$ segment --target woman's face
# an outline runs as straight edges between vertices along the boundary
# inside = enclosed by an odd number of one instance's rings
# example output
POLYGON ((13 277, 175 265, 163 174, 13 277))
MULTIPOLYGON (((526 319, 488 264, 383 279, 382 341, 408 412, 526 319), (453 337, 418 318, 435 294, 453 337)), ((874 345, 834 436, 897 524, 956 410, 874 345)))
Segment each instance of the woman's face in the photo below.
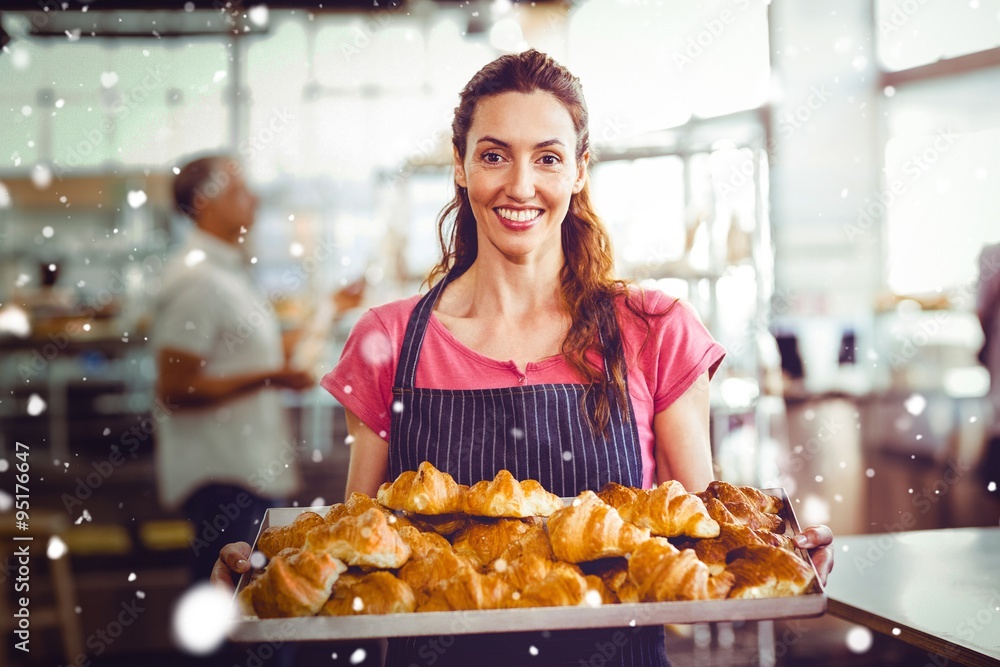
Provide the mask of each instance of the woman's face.
POLYGON ((576 134, 571 116, 561 102, 549 92, 536 91, 529 94, 510 92, 487 97, 478 102, 467 138, 466 156, 455 155, 457 183, 466 189, 477 224, 480 257, 492 248, 506 257, 519 263, 561 252, 560 226, 568 211, 571 195, 580 192, 585 184, 588 155, 578 162, 575 158, 576 134))

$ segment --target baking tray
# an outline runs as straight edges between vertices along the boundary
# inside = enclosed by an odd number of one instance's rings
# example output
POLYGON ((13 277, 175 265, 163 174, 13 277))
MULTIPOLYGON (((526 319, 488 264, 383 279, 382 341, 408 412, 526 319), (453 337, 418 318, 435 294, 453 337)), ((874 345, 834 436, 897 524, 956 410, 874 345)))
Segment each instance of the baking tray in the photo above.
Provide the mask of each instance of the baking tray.
MULTIPOLYGON (((598 607, 550 607, 486 610, 419 612, 401 614, 264 619, 239 617, 230 630, 229 639, 238 642, 340 640, 409 636, 474 634, 502 632, 636 626, 722 621, 743 621, 808 617, 822 615, 827 609, 827 595, 817 576, 811 592, 797 596, 760 599, 655 602, 605 605, 598 607)), ((327 508, 269 508, 261 522, 260 532, 272 525, 286 525, 306 509, 323 514, 327 508)), ((762 490, 783 500, 784 507, 781 514, 786 523, 786 533, 797 534, 800 529, 794 510, 783 488, 762 490)), ((254 571, 242 574, 237 587, 236 595, 251 581, 254 571)), ((808 552, 797 548, 798 553, 816 570, 808 552)))

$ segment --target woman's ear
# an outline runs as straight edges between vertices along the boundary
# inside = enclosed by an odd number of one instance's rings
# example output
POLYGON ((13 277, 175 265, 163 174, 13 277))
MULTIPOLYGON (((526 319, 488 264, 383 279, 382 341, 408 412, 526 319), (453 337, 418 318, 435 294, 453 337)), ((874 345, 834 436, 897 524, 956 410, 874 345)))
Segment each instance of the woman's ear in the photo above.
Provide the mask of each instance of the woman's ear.
POLYGON ((577 195, 585 186, 588 174, 589 156, 589 150, 578 160, 577 167, 577 173, 572 192, 577 195))
POLYGON ((455 181, 457 185, 464 188, 468 188, 466 175, 463 161, 458 151, 457 147, 453 147, 453 155, 455 174, 455 181))

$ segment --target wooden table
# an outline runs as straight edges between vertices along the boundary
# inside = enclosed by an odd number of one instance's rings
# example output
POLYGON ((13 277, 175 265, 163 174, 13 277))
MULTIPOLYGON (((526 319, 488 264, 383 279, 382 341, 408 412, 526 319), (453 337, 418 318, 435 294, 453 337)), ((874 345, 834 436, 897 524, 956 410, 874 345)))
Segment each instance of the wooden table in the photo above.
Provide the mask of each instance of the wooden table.
POLYGON ((1000 528, 960 528, 835 537, 836 567, 828 579, 828 612, 846 620, 863 625, 928 650, 928 664, 944 665, 947 660, 976 666, 1000 664, 1000 528))

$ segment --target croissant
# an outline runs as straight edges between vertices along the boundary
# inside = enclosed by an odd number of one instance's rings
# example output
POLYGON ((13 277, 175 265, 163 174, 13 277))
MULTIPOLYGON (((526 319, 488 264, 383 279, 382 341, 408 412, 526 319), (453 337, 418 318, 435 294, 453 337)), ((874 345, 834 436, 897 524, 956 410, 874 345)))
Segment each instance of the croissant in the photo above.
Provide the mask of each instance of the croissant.
POLYGON ((508 470, 500 470, 492 480, 483 480, 473 485, 466 493, 464 511, 470 515, 492 517, 511 517, 548 516, 554 511, 562 507, 563 503, 559 496, 546 491, 539 482, 530 479, 518 482, 508 470))
POLYGON ((733 584, 733 575, 725 573, 715 577, 711 576, 708 567, 700 561, 691 549, 680 551, 663 538, 652 538, 634 550, 628 564, 629 576, 636 585, 640 598, 644 601, 705 600, 725 598, 733 584))
POLYGON ((531 529, 531 525, 518 519, 500 519, 489 521, 472 521, 452 539, 455 551, 467 557, 481 568, 502 555, 531 529))
POLYGON ((516 541, 510 543, 500 556, 512 561, 525 556, 536 556, 552 561, 556 560, 546 527, 542 521, 526 521, 527 529, 516 541))
POLYGON ((526 532, 519 536, 517 540, 507 545, 499 557, 488 564, 487 570, 496 572, 514 589, 520 591, 530 583, 544 578, 556 562, 548 536, 543 525, 539 523, 529 523, 526 532))
POLYGON ((400 538, 411 548, 411 560, 421 559, 427 556, 428 553, 434 549, 451 549, 450 543, 442 536, 433 532, 423 532, 412 526, 403 526, 398 531, 400 538))
POLYGON ((729 598, 763 598, 799 595, 808 590, 815 577, 813 569, 794 552, 766 545, 749 545, 731 551, 727 557, 729 564, 726 571, 733 577, 735 582, 729 594, 729 598))
POLYGON ((350 565, 370 566, 380 568, 398 568, 410 557, 410 548, 397 532, 390 527, 384 514, 376 509, 370 509, 358 516, 346 516, 333 524, 325 524, 312 530, 306 538, 305 549, 328 553, 343 560, 350 565))
POLYGON ((523 590, 533 583, 544 579, 557 562, 537 553, 523 553, 515 558, 509 559, 505 557, 500 557, 494 560, 488 567, 488 571, 495 573, 506 582, 512 591, 519 591, 523 590))
POLYGON ((675 480, 669 480, 650 490, 638 494, 635 499, 617 509, 623 519, 643 528, 648 528, 652 534, 667 537, 683 535, 699 538, 711 538, 719 535, 719 524, 710 517, 701 499, 687 492, 681 483, 675 480))
POLYGON ((346 567, 341 561, 326 553, 302 550, 288 555, 277 555, 271 559, 263 573, 248 586, 241 595, 249 599, 241 601, 245 605, 248 601, 259 618, 273 618, 307 616, 315 615, 328 599, 335 583, 346 567))
POLYGON ((585 605, 598 606, 603 603, 607 591, 600 579, 595 576, 589 581, 577 566, 566 563, 556 563, 543 579, 528 584, 512 602, 511 607, 522 607, 580 606, 585 605), (592 590, 596 591, 588 597, 588 592, 592 590))
POLYGON ((509 587, 499 575, 492 573, 483 575, 468 564, 449 577, 438 582, 427 591, 417 592, 418 611, 449 611, 495 609, 506 607, 512 593, 509 587))
POLYGON ((315 512, 305 511, 298 515, 292 523, 284 526, 270 526, 263 530, 258 540, 257 547, 266 557, 270 559, 286 548, 291 547, 300 548, 305 542, 307 533, 312 529, 325 524, 324 518, 315 512))
POLYGON ((612 507, 619 508, 635 499, 641 492, 641 490, 614 482, 607 482, 597 494, 602 500, 612 507))
POLYGON ((406 613, 415 611, 416 603, 414 594, 408 585, 387 571, 377 571, 361 576, 343 574, 335 585, 331 596, 319 612, 319 616, 339 616, 373 614, 406 613))
POLYGON ((757 488, 746 486, 735 486, 723 481, 715 480, 710 483, 706 489, 698 495, 704 500, 710 497, 717 498, 728 506, 734 503, 745 503, 761 512, 769 514, 779 514, 783 507, 783 502, 778 498, 764 493, 757 488))
POLYGON ((598 498, 594 492, 588 490, 577 496, 570 505, 553 513, 548 519, 548 531, 554 554, 561 560, 575 563, 613 556, 620 556, 630 553, 641 543, 649 538, 649 530, 624 522, 618 512, 598 498))
POLYGON ((387 507, 419 514, 434 515, 457 513, 463 511, 465 492, 468 487, 457 484, 449 474, 440 471, 425 460, 419 466, 417 471, 404 471, 392 482, 383 483, 377 491, 377 501, 387 507))
POLYGON ((399 578, 408 584, 415 593, 424 593, 428 592, 441 582, 448 580, 459 572, 468 569, 475 571, 475 566, 464 557, 454 552, 450 544, 443 547, 429 547, 419 559, 410 558, 399 570, 398 574, 399 578))
POLYGON ((717 498, 710 497, 704 500, 707 513, 719 524, 733 524, 742 525, 754 530, 773 531, 780 531, 784 526, 784 522, 779 515, 761 512, 753 506, 744 502, 736 502, 725 504, 717 498))
POLYGON ((327 523, 333 523, 346 516, 357 516, 370 509, 378 509, 384 513, 389 513, 389 511, 378 504, 368 496, 359 492, 353 492, 346 503, 340 503, 332 505, 326 513, 324 518, 327 523))
POLYGON ((707 565, 713 575, 717 575, 726 570, 726 557, 729 552, 742 546, 771 544, 777 547, 769 538, 777 538, 782 537, 766 531, 755 531, 740 524, 722 523, 720 527, 720 534, 717 538, 692 541, 691 547, 700 560, 707 565))

